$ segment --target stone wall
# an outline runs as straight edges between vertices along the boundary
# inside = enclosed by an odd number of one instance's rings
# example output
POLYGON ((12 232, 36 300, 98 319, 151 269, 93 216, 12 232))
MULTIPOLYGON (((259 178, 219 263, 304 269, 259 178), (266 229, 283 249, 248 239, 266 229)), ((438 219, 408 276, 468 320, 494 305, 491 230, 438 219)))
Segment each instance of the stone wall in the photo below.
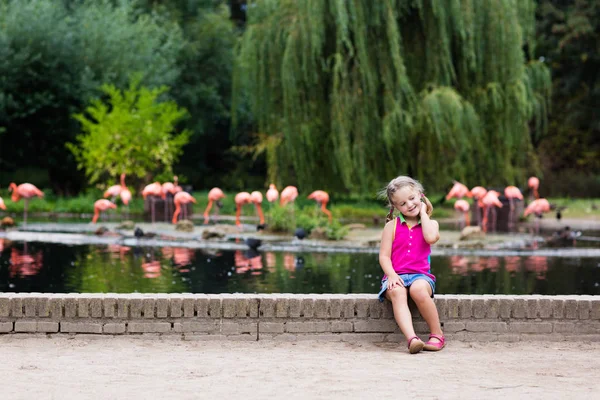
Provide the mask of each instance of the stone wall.
MULTIPOLYGON (((291 341, 307 339, 338 341, 404 341, 393 318, 390 302, 381 303, 371 294, 353 294, 349 295, 235 294, 208 295, 202 294, 78 294, 0 293, 0 334, 65 334, 136 335, 195 340, 282 340, 291 341)), ((493 295, 439 295, 434 299, 448 340, 472 341, 571 340, 600 340, 600 296, 515 296, 493 295)), ((427 326, 411 303, 416 331, 421 334, 427 334, 427 326)))

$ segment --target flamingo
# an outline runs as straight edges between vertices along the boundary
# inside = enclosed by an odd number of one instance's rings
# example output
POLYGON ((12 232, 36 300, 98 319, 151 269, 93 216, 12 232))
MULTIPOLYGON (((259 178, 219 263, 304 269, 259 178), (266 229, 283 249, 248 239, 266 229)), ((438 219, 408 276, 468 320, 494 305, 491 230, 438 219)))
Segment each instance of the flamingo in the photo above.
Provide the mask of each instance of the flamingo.
POLYGON ((551 211, 552 206, 550 204, 547 199, 543 198, 539 198, 530 203, 526 208, 523 215, 526 217, 530 214, 534 213, 537 217, 535 225, 535 231, 539 233, 539 220, 542 216, 543 213, 547 213, 551 211))
POLYGON ((487 233, 488 225, 488 215, 491 207, 493 215, 492 229, 495 231, 496 221, 496 207, 502 208, 502 204, 498 198, 499 193, 491 189, 480 201, 481 202, 480 206, 484 209, 484 215, 482 223, 483 231, 487 233))
POLYGON ((155 182, 148 185, 143 189, 142 194, 144 200, 149 196, 151 196, 150 200, 151 204, 151 218, 153 224, 155 221, 155 204, 156 198, 161 197, 164 201, 165 197, 165 194, 162 188, 162 186, 159 182, 155 182))
POLYGON ((183 212, 185 219, 187 216, 187 209, 186 205, 190 203, 196 203, 195 198, 187 192, 182 191, 175 194, 174 199, 175 209, 172 220, 172 223, 175 224, 177 223, 177 219, 181 211, 182 205, 184 205, 183 212))
POLYGON ((214 187, 209 191, 208 196, 209 201, 207 206, 204 212, 204 224, 208 224, 210 219, 209 217, 209 213, 211 209, 214 201, 216 202, 217 208, 215 208, 215 215, 218 215, 218 211, 222 206, 220 200, 226 197, 223 191, 219 187, 214 187))
POLYGON ((6 206, 1 196, 0 199, 0 209, 5 210, 6 210, 6 206))
POLYGON ((240 217, 241 213, 241 209, 243 205, 248 204, 251 202, 251 197, 250 193, 246 192, 241 192, 235 195, 234 201, 236 205, 236 226, 241 227, 240 217))
POLYGON ((539 185, 540 183, 538 178, 534 176, 533 176, 528 179, 528 187, 532 190, 533 198, 535 199, 539 199, 539 195, 538 191, 539 185))
POLYGON ((311 193, 307 198, 310 199, 315 200, 320 207, 321 209, 328 217, 329 222, 332 222, 332 215, 330 211, 326 209, 326 206, 329 201, 329 196, 327 192, 320 190, 316 190, 311 193))
POLYGON ((298 195, 298 191, 296 187, 294 186, 287 186, 281 191, 280 198, 280 204, 283 206, 290 202, 294 202, 298 195))
POLYGON ((266 193, 266 197, 268 202, 272 203, 276 201, 279 197, 279 193, 274 183, 269 185, 269 189, 266 193))
POLYGON ((263 213, 261 204, 263 200, 263 198, 262 194, 258 191, 253 191, 250 195, 250 201, 255 205, 259 218, 259 225, 257 226, 257 230, 260 230, 265 228, 265 222, 264 215, 263 213))
POLYGON ((178 181, 178 177, 174 175, 174 182, 166 182, 162 184, 162 189, 165 195, 164 208, 165 221, 168 221, 168 216, 170 213, 170 204, 173 200, 168 197, 173 197, 177 193, 183 190, 177 183, 178 181))
POLYGON ((115 209, 117 208, 116 204, 106 199, 99 199, 101 200, 97 200, 94 204, 94 214, 93 218, 91 222, 94 224, 96 223, 99 217, 100 213, 109 209, 115 209))
POLYGON ((504 191, 505 196, 509 201, 510 210, 509 211, 508 223, 509 227, 513 226, 515 222, 516 218, 514 211, 515 207, 514 203, 516 199, 523 200, 523 196, 521 192, 517 187, 513 186, 507 186, 504 191))
POLYGON ((474 212, 476 219, 477 225, 481 227, 481 208, 479 204, 479 201, 487 194, 487 190, 484 187, 480 186, 476 186, 471 189, 471 193, 473 197, 474 201, 474 212))
POLYGON ((454 181, 454 185, 444 199, 448 200, 452 198, 455 198, 460 199, 466 196, 467 197, 472 197, 472 195, 468 188, 463 184, 457 181, 454 181))
POLYGON ((126 174, 122 173, 120 179, 121 177, 121 184, 119 185, 113 185, 111 186, 104 192, 103 197, 104 198, 112 197, 112 201, 115 202, 117 196, 118 197, 119 196, 124 186, 124 179, 125 175, 126 174))
POLYGON ((32 184, 28 183, 24 183, 17 186, 14 182, 11 182, 8 190, 12 192, 11 199, 14 202, 18 202, 22 197, 24 200, 24 225, 26 225, 27 219, 27 212, 29 199, 36 196, 42 198, 45 194, 32 184))
MULTIPOLYGON (((469 203, 466 200, 460 199, 455 202, 454 207, 455 210, 464 215, 464 220, 465 226, 469 226, 470 224, 468 212, 469 212, 470 207, 469 203)), ((459 226, 462 225, 462 221, 459 221, 459 226)))

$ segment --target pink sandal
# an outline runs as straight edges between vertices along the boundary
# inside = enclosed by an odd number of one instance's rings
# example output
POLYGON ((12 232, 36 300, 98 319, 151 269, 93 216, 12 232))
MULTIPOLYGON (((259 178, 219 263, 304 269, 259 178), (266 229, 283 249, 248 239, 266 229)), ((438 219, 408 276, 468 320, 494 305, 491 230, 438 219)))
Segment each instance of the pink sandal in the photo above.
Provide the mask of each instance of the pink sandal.
POLYGON ((424 344, 418 336, 414 336, 409 339, 408 340, 408 346, 409 352, 410 354, 414 354, 419 352, 424 349, 424 344))
POLYGON ((443 335, 431 334, 429 336, 429 341, 423 345, 423 350, 428 351, 438 351, 444 348, 445 346, 445 338, 443 335), (433 342, 431 341, 432 337, 439 340, 439 342, 433 342))

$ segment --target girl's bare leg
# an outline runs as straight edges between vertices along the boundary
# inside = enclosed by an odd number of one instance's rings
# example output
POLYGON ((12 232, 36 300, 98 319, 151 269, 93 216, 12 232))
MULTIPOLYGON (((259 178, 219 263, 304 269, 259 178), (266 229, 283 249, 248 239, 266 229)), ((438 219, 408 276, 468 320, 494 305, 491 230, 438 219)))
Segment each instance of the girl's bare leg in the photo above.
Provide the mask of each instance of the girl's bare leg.
POLYGON ((412 317, 408 305, 408 297, 407 288, 400 286, 391 290, 387 289, 385 294, 386 298, 392 302, 392 305, 395 319, 401 330, 407 340, 415 336, 415 333, 412 321, 412 317))
MULTIPOLYGON (((425 279, 416 279, 410 287, 410 296, 414 301, 422 316, 428 325, 432 334, 443 335, 440 324, 438 312, 434 302, 431 297, 432 291, 431 287, 425 279)), ((440 342, 440 341, 432 337, 432 341, 440 342)))

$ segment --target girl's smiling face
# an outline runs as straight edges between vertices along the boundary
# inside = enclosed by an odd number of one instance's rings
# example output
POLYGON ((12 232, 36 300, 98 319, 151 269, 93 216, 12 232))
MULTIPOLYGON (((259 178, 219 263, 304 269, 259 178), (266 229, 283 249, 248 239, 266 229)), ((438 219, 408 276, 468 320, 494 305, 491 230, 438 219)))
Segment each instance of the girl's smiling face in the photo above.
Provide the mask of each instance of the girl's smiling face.
POLYGON ((401 212, 405 217, 418 217, 423 203, 421 201, 421 197, 420 192, 409 186, 405 186, 393 194, 391 199, 393 204, 395 208, 401 212))

